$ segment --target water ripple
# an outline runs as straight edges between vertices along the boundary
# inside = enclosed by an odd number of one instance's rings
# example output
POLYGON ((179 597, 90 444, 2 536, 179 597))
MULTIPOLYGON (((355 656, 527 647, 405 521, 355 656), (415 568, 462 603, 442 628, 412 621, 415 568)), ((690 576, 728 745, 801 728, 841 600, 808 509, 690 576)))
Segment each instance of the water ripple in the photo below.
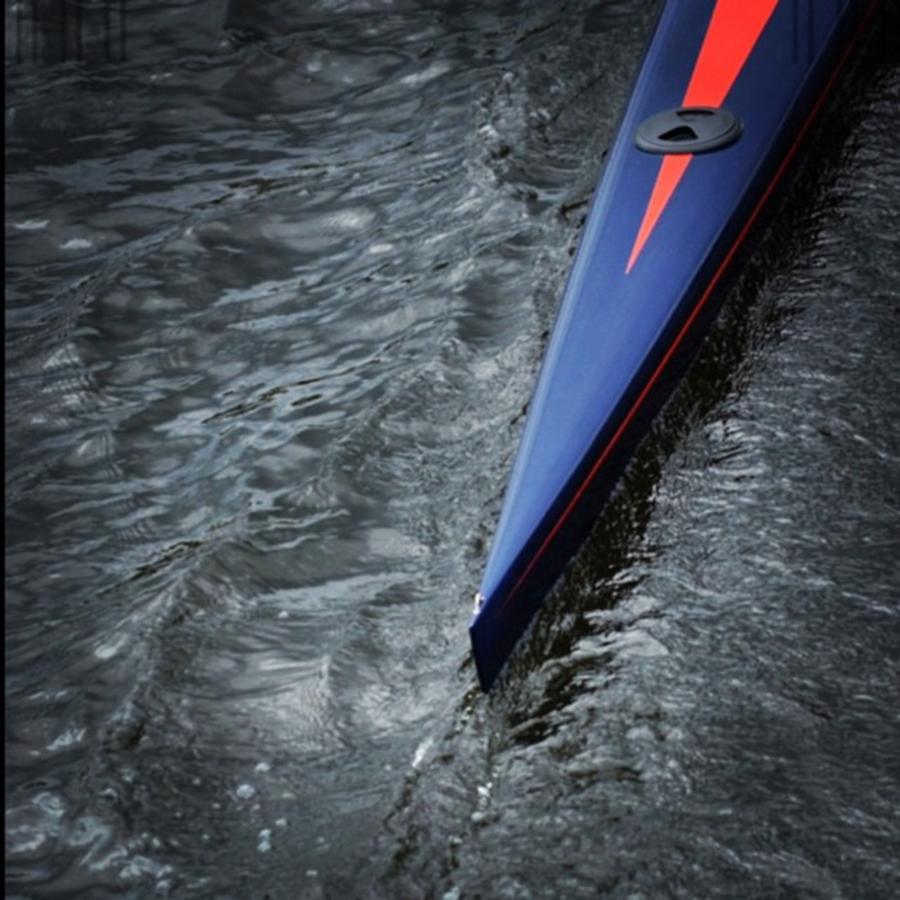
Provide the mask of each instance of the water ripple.
POLYGON ((721 322, 495 696, 479 699, 464 627, 545 338, 590 194, 652 17, 635 2, 536 4, 277 1, 249 11, 225 0, 128 3, 128 60, 107 62, 89 11, 83 61, 60 59, 61 22, 24 34, 30 54, 7 66, 7 607, 7 886, 10 896, 656 896, 675 885, 683 896, 721 896, 722 885, 751 885, 744 894, 838 895, 861 885, 873 898, 895 873, 896 719, 897 379, 896 74, 887 49, 871 47, 825 138, 725 309, 721 322))

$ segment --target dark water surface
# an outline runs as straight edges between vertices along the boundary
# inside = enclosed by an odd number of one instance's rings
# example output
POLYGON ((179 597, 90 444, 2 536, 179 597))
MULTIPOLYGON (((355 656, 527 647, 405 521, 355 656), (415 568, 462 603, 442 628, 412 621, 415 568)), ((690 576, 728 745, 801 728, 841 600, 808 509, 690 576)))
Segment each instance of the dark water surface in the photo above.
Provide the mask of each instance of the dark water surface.
MULTIPOLYGON (((60 4, 46 4, 37 28, 7 4, 6 179, 6 858, 8 898, 680 897, 891 898, 900 892, 900 87, 896 40, 871 40, 831 109, 779 214, 730 297, 717 327, 499 689, 486 699, 476 689, 465 627, 536 369, 601 160, 653 18, 653 3, 631 2, 185 2, 128 2, 126 20, 59 22, 60 4)), ((897 14, 885 11, 880 37, 897 32, 897 14)))

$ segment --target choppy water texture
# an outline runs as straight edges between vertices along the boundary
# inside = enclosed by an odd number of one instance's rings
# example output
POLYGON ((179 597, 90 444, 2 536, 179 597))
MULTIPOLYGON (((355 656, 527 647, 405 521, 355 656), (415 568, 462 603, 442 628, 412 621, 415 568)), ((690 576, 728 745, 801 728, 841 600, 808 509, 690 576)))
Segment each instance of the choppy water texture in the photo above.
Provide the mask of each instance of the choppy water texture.
POLYGON ((469 660, 466 625, 536 368, 599 167, 653 18, 652 3, 197 2, 134 3, 104 26, 84 11, 80 43, 50 3, 37 30, 7 6, 6 383, 6 895, 12 898, 585 897, 890 898, 900 885, 900 275, 900 100, 895 13, 888 11, 829 111, 793 186, 680 391, 640 450, 620 490, 495 694, 482 698, 469 660))

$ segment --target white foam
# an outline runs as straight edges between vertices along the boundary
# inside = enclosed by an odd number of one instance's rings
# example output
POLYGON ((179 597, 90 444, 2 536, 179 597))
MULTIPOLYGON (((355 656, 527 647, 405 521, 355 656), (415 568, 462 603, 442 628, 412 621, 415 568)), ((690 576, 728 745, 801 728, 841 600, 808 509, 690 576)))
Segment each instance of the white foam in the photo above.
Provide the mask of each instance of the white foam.
POLYGON ((414 755, 412 762, 412 768, 416 769, 420 767, 433 743, 433 738, 429 737, 422 741, 416 749, 414 755))
POLYGON ((48 751, 53 752, 79 744, 84 739, 85 733, 85 728, 79 729, 69 729, 55 739, 47 748, 48 751))
POLYGON ((82 238, 72 238, 59 246, 64 250, 79 250, 91 248, 94 244, 90 241, 82 238))

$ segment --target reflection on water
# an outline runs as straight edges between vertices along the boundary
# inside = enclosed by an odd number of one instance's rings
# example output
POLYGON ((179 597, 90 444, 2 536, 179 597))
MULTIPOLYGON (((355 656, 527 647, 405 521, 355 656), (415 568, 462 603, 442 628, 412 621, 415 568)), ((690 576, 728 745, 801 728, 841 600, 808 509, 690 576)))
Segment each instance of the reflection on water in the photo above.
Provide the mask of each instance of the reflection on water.
POLYGON ((271 3, 255 7, 219 2, 127 5, 127 62, 100 52, 105 32, 93 19, 73 38, 74 4, 41 5, 36 25, 7 7, 6 289, 7 891, 11 897, 559 896, 890 896, 897 840, 898 531, 897 316, 898 76, 890 48, 871 46, 776 224, 736 288, 715 332, 497 693, 484 700, 477 691, 464 630, 541 350, 601 159, 653 17, 641 4, 271 3), (17 61, 10 35, 28 43, 17 61))

